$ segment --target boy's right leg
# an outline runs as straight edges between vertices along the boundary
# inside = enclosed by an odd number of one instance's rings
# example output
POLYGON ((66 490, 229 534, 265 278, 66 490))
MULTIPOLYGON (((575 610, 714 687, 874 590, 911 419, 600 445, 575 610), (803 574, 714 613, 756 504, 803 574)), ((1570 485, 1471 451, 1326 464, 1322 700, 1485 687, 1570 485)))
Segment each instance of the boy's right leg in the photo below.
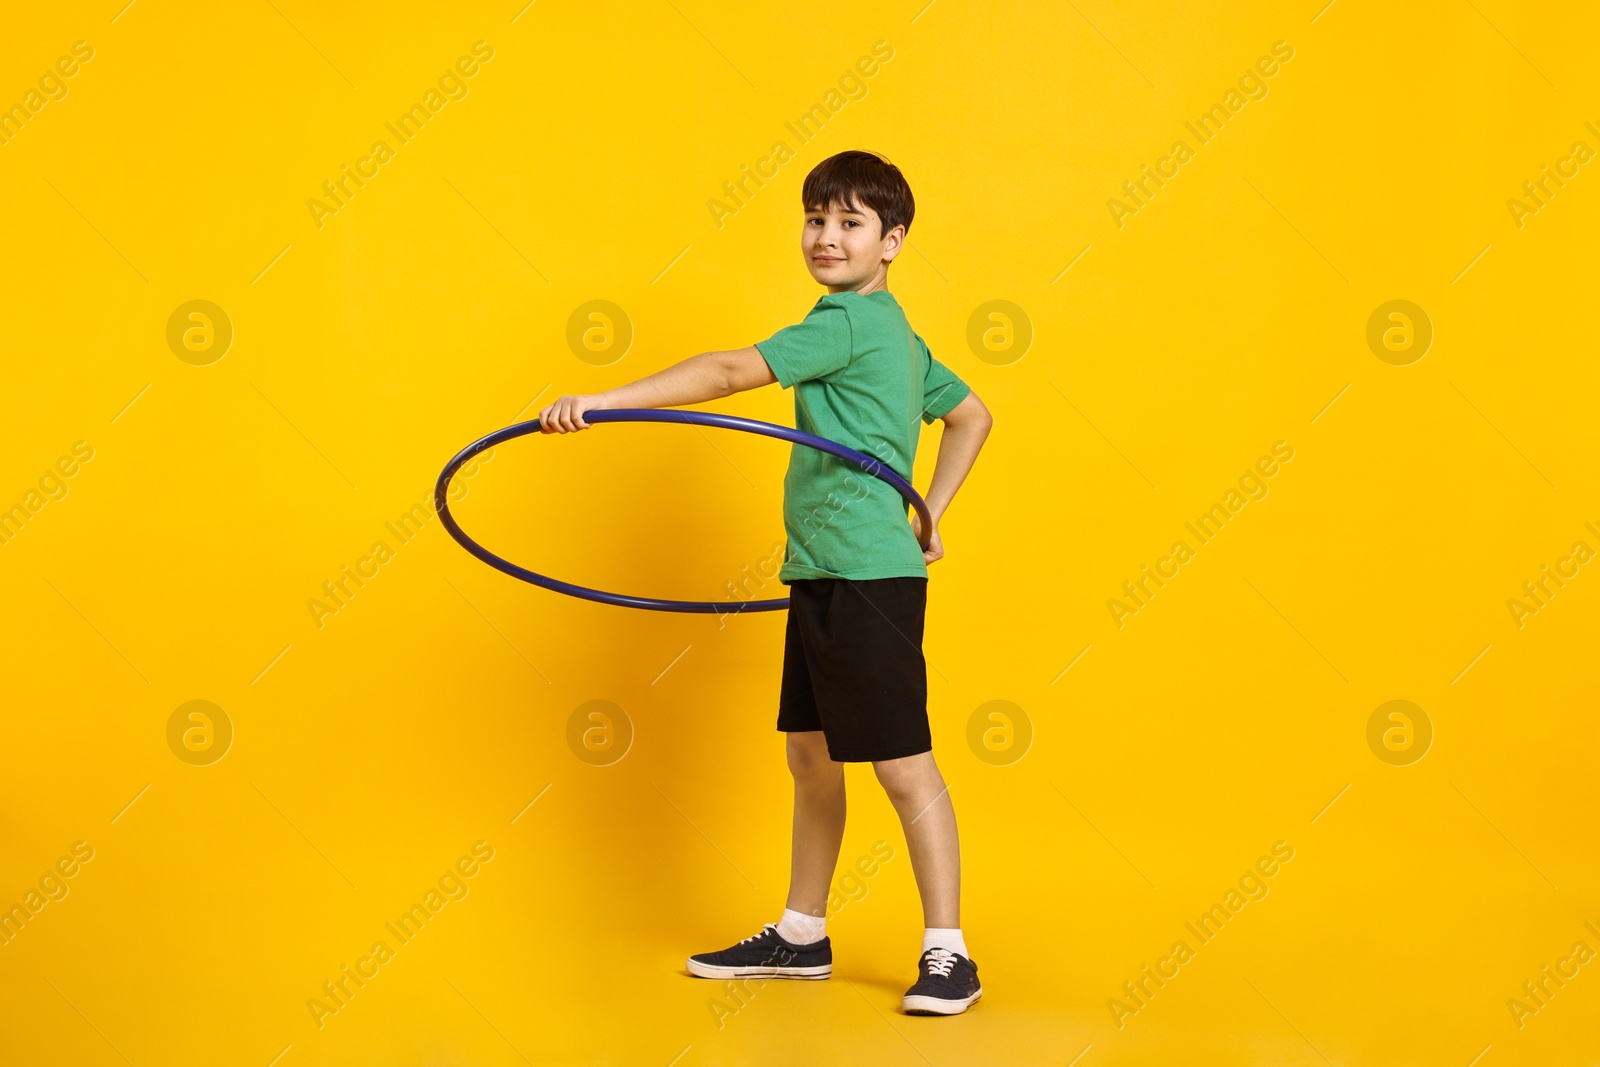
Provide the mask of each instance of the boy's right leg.
POLYGON ((791 880, 786 909, 825 920, 829 890, 841 848, 846 820, 846 795, 843 764, 831 759, 822 730, 786 733, 787 762, 794 781, 791 880))
POLYGON ((824 611, 832 580, 796 580, 790 584, 791 600, 786 626, 783 668, 776 727, 785 735, 787 763, 794 780, 791 882, 786 908, 777 922, 766 923, 761 931, 724 950, 690 956, 687 965, 690 974, 707 978, 774 977, 822 979, 831 975, 831 945, 825 931, 829 889, 841 846, 845 821, 845 788, 842 764, 831 759, 816 703, 807 644, 814 643, 819 600, 824 611))
POLYGON ((785 913, 777 923, 767 923, 760 932, 723 951, 692 955, 687 962, 688 971, 696 977, 725 979, 755 977, 826 979, 831 973, 831 945, 824 932, 829 888, 840 850, 845 822, 845 788, 842 764, 831 760, 822 730, 786 732, 787 761, 795 782, 791 882, 785 913))

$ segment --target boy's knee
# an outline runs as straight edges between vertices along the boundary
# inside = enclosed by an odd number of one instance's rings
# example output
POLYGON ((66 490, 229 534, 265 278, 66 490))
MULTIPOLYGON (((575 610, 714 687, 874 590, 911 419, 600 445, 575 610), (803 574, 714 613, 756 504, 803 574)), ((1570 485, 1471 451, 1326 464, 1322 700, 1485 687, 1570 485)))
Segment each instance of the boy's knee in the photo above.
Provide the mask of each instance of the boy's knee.
POLYGON ((874 771, 880 783, 892 801, 907 799, 917 790, 922 779, 918 768, 907 766, 906 761, 902 759, 878 761, 873 762, 874 771))
POLYGON ((788 735, 786 746, 788 767, 795 778, 818 778, 842 772, 842 767, 831 759, 823 736, 820 732, 792 733, 788 735))

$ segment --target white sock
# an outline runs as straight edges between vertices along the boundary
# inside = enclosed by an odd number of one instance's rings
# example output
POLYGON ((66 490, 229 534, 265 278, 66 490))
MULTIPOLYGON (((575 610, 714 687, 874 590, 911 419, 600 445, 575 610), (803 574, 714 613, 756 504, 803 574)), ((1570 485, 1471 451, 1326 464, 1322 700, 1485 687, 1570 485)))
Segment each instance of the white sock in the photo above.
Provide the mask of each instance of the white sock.
POLYGON ((791 909, 785 908, 777 925, 777 933, 790 943, 804 945, 819 941, 825 936, 826 918, 808 915, 791 909))
POLYGON ((970 958, 961 928, 925 928, 922 949, 923 954, 933 948, 943 948, 961 955, 970 958))

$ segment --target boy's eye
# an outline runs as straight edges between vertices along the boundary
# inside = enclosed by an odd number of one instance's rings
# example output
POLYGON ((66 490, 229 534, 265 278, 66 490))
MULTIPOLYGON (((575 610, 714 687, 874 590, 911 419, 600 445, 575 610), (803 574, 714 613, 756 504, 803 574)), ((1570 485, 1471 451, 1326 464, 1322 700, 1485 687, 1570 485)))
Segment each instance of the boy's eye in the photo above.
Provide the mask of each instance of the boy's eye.
POLYGON ((846 221, 842 224, 848 227, 854 227, 860 224, 855 220, 844 220, 846 221))

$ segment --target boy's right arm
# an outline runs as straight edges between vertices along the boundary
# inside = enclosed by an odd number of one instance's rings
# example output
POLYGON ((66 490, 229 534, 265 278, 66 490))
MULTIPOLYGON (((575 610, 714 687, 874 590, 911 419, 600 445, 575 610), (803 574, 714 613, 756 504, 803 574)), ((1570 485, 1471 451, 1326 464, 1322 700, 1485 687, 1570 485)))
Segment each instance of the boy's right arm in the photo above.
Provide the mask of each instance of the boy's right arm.
MULTIPOLYGON (((965 398, 941 418, 944 425, 932 481, 925 498, 934 527, 928 550, 924 553, 926 563, 930 563, 944 556, 937 525, 973 466, 993 423, 993 418, 975 392, 969 392, 965 398)), ((920 535, 920 522, 913 511, 914 528, 920 535)))
POLYGON ((688 358, 644 378, 597 394, 563 396, 540 411, 541 433, 563 433, 586 429, 590 425, 582 418, 585 411, 624 408, 655 408, 697 404, 776 382, 775 375, 755 345, 738 350, 707 352, 688 358))

